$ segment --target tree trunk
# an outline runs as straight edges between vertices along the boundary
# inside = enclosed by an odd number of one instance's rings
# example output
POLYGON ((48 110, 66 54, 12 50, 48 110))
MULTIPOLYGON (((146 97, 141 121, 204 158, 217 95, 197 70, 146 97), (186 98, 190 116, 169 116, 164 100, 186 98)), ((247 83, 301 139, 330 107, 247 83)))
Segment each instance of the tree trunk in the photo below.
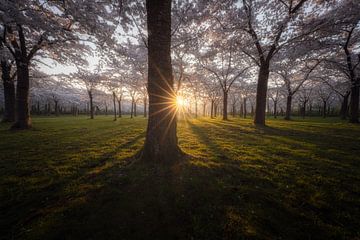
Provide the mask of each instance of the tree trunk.
POLYGON ((232 116, 235 117, 236 112, 235 107, 236 109, 234 102, 232 105, 232 116))
POLYGON ((273 108, 274 111, 274 117, 276 120, 277 116, 277 101, 275 101, 273 102, 274 106, 273 105, 274 109, 273 108))
POLYGON ((131 109, 130 114, 131 116, 129 117, 133 118, 134 108, 134 101, 132 98, 131 105, 131 109))
POLYGON ((348 100, 350 95, 350 91, 349 93, 347 93, 343 96, 343 100, 341 106, 340 113, 341 119, 346 119, 348 115, 348 100))
POLYGON ((138 116, 137 115, 137 104, 135 100, 134 102, 134 117, 138 116))
POLYGON ((325 100, 323 100, 323 115, 322 113, 324 119, 325 117, 326 119, 327 109, 327 101, 325 100))
POLYGON ((90 102, 90 119, 94 119, 94 111, 93 100, 93 96, 92 91, 88 91, 89 98, 90 102))
POLYGON ((243 112, 243 117, 246 118, 247 116, 247 98, 244 98, 243 101, 243 109, 244 107, 243 112))
POLYGON ((225 90, 223 90, 223 120, 228 120, 228 92, 225 90))
POLYGON ((117 119, 116 106, 116 95, 114 91, 113 94, 113 102, 114 116, 114 121, 118 120, 117 119))
POLYGON ((5 61, 1 61, 2 74, 2 78, 4 91, 4 106, 5 106, 3 119, 1 120, 4 122, 14 122, 15 120, 15 84, 13 80, 12 80, 10 76, 11 70, 11 65, 10 65, 5 61))
POLYGON ((207 116, 206 115, 206 105, 207 104, 203 103, 203 117, 207 116))
POLYGON ((16 121, 12 127, 16 129, 24 129, 31 128, 31 120, 29 108, 29 74, 28 63, 23 56, 21 60, 16 60, 17 72, 17 76, 16 99, 16 121))
POLYGON ((146 96, 143 100, 144 104, 144 111, 143 109, 144 118, 148 117, 147 116, 147 99, 146 96))
POLYGON ((359 123, 359 98, 360 82, 360 78, 359 78, 354 82, 352 83, 350 101, 350 122, 353 123, 359 123))
POLYGON ((170 162, 179 155, 180 151, 178 144, 178 140, 176 132, 177 125, 176 116, 176 108, 172 102, 176 102, 174 94, 170 45, 171 47, 171 0, 146 0, 147 18, 147 25, 149 34, 148 39, 148 84, 149 106, 149 115, 145 143, 143 151, 143 158, 155 161, 170 162), (175 100, 169 102, 169 99, 175 100))
POLYGON ((211 118, 215 117, 214 116, 214 102, 215 101, 211 100, 211 111, 210 109, 211 113, 210 116, 211 114, 211 118))
POLYGON ((285 118, 283 119, 288 120, 292 119, 291 118, 291 114, 292 102, 292 96, 290 93, 287 97, 286 107, 285 118))
POLYGON ((267 92, 269 73, 269 63, 265 62, 265 63, 261 64, 258 77, 257 90, 256 99, 256 103, 255 114, 254 123, 258 125, 265 125, 265 116, 266 106, 267 92))
POLYGON ((54 100, 54 106, 55 104, 54 109, 55 107, 54 111, 55 109, 55 116, 59 116, 59 111, 58 100, 54 100))

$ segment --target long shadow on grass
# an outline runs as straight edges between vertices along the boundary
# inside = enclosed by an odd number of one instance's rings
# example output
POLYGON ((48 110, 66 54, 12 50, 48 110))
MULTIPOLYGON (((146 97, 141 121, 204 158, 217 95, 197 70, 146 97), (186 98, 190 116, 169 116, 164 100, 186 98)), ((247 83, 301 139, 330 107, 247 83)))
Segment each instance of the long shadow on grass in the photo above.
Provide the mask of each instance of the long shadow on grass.
MULTIPOLYGON (((28 192, 27 194, 32 195, 29 201, 24 201, 18 202, 13 200, 6 203, 2 203, 2 211, 4 223, 3 225, 8 224, 4 229, 3 237, 10 239, 26 238, 27 234, 26 232, 31 232, 28 225, 38 221, 42 222, 44 218, 48 221, 52 221, 52 219, 46 219, 54 212, 59 212, 67 211, 74 203, 72 202, 77 202, 84 198, 84 193, 66 195, 67 188, 84 185, 88 190, 83 190, 86 192, 91 192, 95 189, 98 189, 97 184, 104 184, 104 181, 107 181, 106 174, 106 170, 97 171, 97 174, 88 174, 95 169, 100 167, 109 161, 115 161, 115 154, 119 152, 122 149, 129 148, 142 138, 143 138, 145 133, 144 132, 119 145, 119 146, 113 150, 104 154, 97 158, 98 160, 79 168, 76 174, 69 175, 68 177, 57 178, 53 179, 53 182, 44 188, 37 190, 39 192, 28 192), (16 215, 7 215, 7 212, 12 213, 16 212, 16 215)), ((125 159, 116 162, 109 169, 119 168, 119 166, 125 165, 132 159, 125 159)), ((60 236, 55 235, 51 237, 62 239, 60 236)), ((90 213, 92 210, 88 209, 90 213)), ((76 220, 81 221, 81 219, 76 220)))
MULTIPOLYGON (((247 238, 263 239, 269 236, 290 239, 300 239, 312 236, 325 234, 323 229, 315 227, 312 223, 312 219, 302 215, 288 203, 281 201, 284 196, 283 189, 279 188, 278 180, 269 178, 265 172, 272 171, 268 165, 255 169, 250 168, 242 169, 239 161, 228 157, 226 152, 217 144, 213 142, 205 129, 189 122, 192 130, 199 138, 199 140, 209 146, 209 151, 217 157, 217 161, 222 164, 218 167, 207 169, 194 166, 189 170, 197 172, 197 176, 202 176, 206 179, 215 179, 215 183, 202 189, 197 189, 198 194, 209 195, 206 191, 210 191, 215 197, 204 205, 208 207, 213 205, 222 213, 216 217, 222 219, 220 226, 222 237, 229 237, 230 239, 247 238)), ((205 214, 205 211, 199 214, 205 214)), ((216 227, 211 224, 209 226, 216 227)))

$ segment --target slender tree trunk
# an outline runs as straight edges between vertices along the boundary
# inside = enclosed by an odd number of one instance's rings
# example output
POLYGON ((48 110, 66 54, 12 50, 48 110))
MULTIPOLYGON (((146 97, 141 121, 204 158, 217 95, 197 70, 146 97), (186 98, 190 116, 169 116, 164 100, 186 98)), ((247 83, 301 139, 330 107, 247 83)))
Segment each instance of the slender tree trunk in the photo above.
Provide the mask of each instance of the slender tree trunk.
POLYGON ((225 90, 223 90, 223 120, 228 120, 228 92, 225 90))
POLYGON ((195 118, 199 117, 198 116, 198 104, 196 100, 195 102, 195 118))
POLYGON ((236 112, 235 107, 235 103, 233 103, 232 106, 232 116, 235 117, 236 112))
POLYGON ((143 109, 144 118, 148 117, 147 116, 147 99, 146 96, 143 100, 144 104, 144 111, 143 109))
POLYGON ((143 151, 143 157, 153 161, 170 162, 176 158, 180 152, 178 145, 178 140, 176 132, 177 125, 176 116, 176 108, 168 99, 174 99, 173 80, 171 58, 171 0, 146 0, 147 18, 147 25, 149 34, 148 39, 148 84, 149 106, 149 115, 145 143, 143 151))
POLYGON ((273 102, 274 106, 273 105, 274 109, 273 108, 274 111, 274 117, 276 120, 277 116, 277 101, 275 101, 273 102))
POLYGON ((135 100, 134 102, 134 117, 138 116, 137 115, 137 104, 135 100))
POLYGON ((289 120, 291 119, 291 115, 292 101, 292 96, 290 93, 287 97, 286 108, 285 116, 285 120, 289 120))
POLYGON ((354 82, 352 83, 350 99, 350 122, 353 123, 359 123, 359 98, 360 82, 360 78, 359 78, 354 82))
POLYGON ((240 101, 240 117, 243 117, 244 113, 244 110, 243 105, 240 101))
POLYGON ((210 109, 211 113, 210 116, 211 114, 211 118, 215 117, 214 116, 214 102, 215 101, 211 100, 211 111, 210 109))
POLYGON ((259 71, 257 87, 256 102, 255 114, 254 123, 258 125, 265 125, 265 116, 266 106, 267 92, 269 73, 269 63, 265 62, 266 63, 261 64, 259 71))
POLYGON ((130 111, 131 115, 130 113, 131 116, 129 117, 133 118, 134 108, 134 99, 132 99, 131 104, 131 113, 130 111))
POLYGON ((203 114, 202 114, 204 118, 206 115, 206 105, 207 104, 203 103, 203 114))
POLYGON ((10 65, 5 61, 1 61, 2 74, 2 78, 4 91, 4 106, 5 104, 4 115, 2 121, 5 122, 14 122, 15 120, 15 84, 13 80, 12 80, 10 76, 11 70, 11 65, 10 65))
POLYGON ((54 100, 54 103, 55 107, 54 105, 55 111, 55 116, 59 116, 59 111, 58 100, 54 100))
POLYGON ((247 98, 244 98, 243 100, 244 112, 243 117, 246 118, 247 116, 247 98))
POLYGON ((325 100, 323 100, 323 115, 322 113, 324 119, 325 117, 326 119, 327 109, 327 101, 325 100))
POLYGON ((302 117, 304 120, 306 113, 306 107, 307 101, 305 101, 303 102, 302 111, 302 117))
POLYGON ((113 102, 114 116, 114 121, 118 120, 117 119, 116 106, 116 95, 114 91, 113 94, 113 102))
POLYGON ((17 76, 16 99, 16 121, 11 128, 20 129, 26 129, 31 128, 31 121, 29 105, 29 86, 30 88, 29 80, 29 76, 28 61, 22 58, 23 59, 16 61, 17 71, 17 76))
POLYGON ((94 119, 94 111, 93 100, 93 96, 92 91, 88 91, 89 98, 90 102, 90 119, 94 119))
POLYGON ((340 113, 341 119, 346 119, 348 115, 348 100, 350 95, 350 91, 349 93, 347 93, 343 96, 343 100, 341 106, 340 113))

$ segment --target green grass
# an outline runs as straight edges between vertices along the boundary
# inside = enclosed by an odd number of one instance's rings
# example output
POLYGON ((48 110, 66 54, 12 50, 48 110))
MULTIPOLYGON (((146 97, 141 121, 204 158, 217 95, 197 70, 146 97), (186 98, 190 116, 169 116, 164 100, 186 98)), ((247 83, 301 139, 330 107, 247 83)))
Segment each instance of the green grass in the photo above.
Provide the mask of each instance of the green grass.
POLYGON ((249 119, 234 119, 224 122, 219 119, 199 118, 179 121, 178 128, 179 144, 187 156, 175 164, 168 166, 159 166, 151 163, 131 162, 131 157, 140 150, 144 140, 146 122, 144 118, 122 118, 115 123, 110 116, 90 120, 83 117, 33 118, 34 128, 28 131, 8 131, 9 125, 0 125, 0 194, 1 200, 0 239, 312 239, 360 239, 360 127, 331 119, 296 120, 288 122, 281 120, 268 120, 268 127, 255 127, 249 119))

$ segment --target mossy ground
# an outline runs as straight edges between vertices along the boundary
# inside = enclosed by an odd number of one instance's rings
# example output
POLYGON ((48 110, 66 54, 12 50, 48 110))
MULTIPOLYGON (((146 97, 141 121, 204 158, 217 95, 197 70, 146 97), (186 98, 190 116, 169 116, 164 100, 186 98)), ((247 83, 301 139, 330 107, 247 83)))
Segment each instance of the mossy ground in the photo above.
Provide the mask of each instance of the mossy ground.
POLYGON ((34 128, 28 131, 8 131, 9 125, 0 124, 0 161, 1 227, 0 238, 7 239, 355 239, 360 238, 360 127, 333 119, 310 119, 289 121, 279 120, 267 120, 268 127, 255 127, 250 119, 233 118, 229 121, 205 118, 181 120, 178 125, 179 144, 187 156, 171 165, 164 166, 143 162, 131 162, 131 158, 140 150, 144 140, 146 120, 140 117, 133 119, 126 117, 114 122, 111 117, 100 116, 93 120, 83 117, 33 118, 34 128))

